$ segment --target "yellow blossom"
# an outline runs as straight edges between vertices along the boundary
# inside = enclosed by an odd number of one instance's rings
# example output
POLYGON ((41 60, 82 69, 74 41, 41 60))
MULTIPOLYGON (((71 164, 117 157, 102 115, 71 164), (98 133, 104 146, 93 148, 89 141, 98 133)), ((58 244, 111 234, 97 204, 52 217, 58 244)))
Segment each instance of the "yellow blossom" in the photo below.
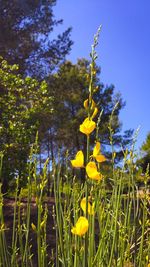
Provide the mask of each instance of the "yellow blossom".
POLYGON ((88 109, 88 99, 86 99, 83 104, 85 109, 88 109))
POLYGON ((96 157, 100 152, 100 142, 96 142, 96 144, 93 150, 93 157, 96 157))
POLYGON ((80 126, 80 131, 85 134, 88 135, 91 133, 92 133, 96 126, 96 124, 93 120, 89 120, 89 118, 86 118, 82 124, 80 126))
POLYGON ((106 159, 104 155, 100 154, 95 157, 98 163, 99 162, 100 163, 106 161, 106 159))
POLYGON ((36 232, 36 227, 33 222, 32 224, 31 222, 31 226, 34 232, 35 230, 36 232))
MULTIPOLYGON (((88 200, 88 213, 89 215, 93 215, 94 213, 94 204, 93 202, 92 206, 88 200)), ((86 213, 86 198, 84 197, 81 201, 80 205, 84 213, 86 213)), ((90 197, 87 199, 90 200, 90 197)))
POLYGON ((91 118, 92 119, 96 116, 98 112, 98 108, 96 107, 95 106, 94 111, 91 118))
POLYGON ((71 160, 71 162, 72 166, 76 168, 80 168, 84 167, 84 156, 82 151, 80 151, 82 150, 78 151, 76 155, 74 160, 71 160))
POLYGON ((94 180, 98 180, 98 181, 102 179, 102 174, 97 171, 97 167, 95 162, 90 161, 87 165, 86 168, 86 172, 89 178, 93 179, 94 180))
POLYGON ((81 216, 80 216, 77 222, 76 223, 76 224, 71 230, 72 233, 76 235, 83 236, 88 230, 89 225, 88 221, 85 217, 81 216))
POLYGON ((102 162, 106 161, 106 159, 104 155, 100 154, 100 142, 96 142, 96 144, 93 150, 93 154, 92 157, 94 157, 97 161, 98 162, 102 162))
MULTIPOLYGON (((83 104, 85 109, 88 109, 89 105, 89 99, 86 99, 83 104)), ((94 109, 96 106, 96 104, 92 98, 91 109, 94 109)))

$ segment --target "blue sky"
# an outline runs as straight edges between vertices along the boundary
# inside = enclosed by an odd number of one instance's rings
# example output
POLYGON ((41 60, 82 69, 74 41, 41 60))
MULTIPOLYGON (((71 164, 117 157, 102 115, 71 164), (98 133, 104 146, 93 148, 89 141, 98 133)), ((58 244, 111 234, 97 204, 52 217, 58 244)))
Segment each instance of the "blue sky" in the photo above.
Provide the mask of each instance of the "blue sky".
POLYGON ((68 27, 72 26, 72 33, 71 37, 74 42, 71 53, 67 58, 75 63, 77 59, 83 57, 88 58, 93 40, 93 36, 97 30, 98 26, 102 24, 102 30, 100 36, 99 45, 97 49, 99 56, 97 63, 101 66, 101 81, 105 84, 114 84, 117 92, 119 91, 126 102, 125 108, 121 111, 120 118, 123 124, 123 130, 131 128, 136 130, 140 126, 140 130, 137 143, 137 148, 141 145, 145 139, 147 134, 150 130, 150 87, 150 14, 150 0, 128 0, 124 1, 118 0, 78 0, 74 1, 68 0, 58 0, 54 12, 56 18, 58 19, 62 18, 64 21, 63 25, 58 27, 60 32, 68 27))

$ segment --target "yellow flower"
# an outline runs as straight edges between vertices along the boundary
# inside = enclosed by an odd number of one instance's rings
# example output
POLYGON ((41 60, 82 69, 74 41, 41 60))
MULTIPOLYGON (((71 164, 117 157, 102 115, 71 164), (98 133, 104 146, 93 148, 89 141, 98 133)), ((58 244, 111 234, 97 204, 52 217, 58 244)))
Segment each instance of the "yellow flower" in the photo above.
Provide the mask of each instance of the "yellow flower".
POLYGON ((36 232, 36 227, 33 222, 32 224, 31 222, 31 226, 34 232, 35 230, 36 232))
MULTIPOLYGON (((93 215, 94 213, 94 204, 93 202, 92 206, 88 200, 88 213, 89 215, 93 215)), ((86 198, 84 197, 81 201, 80 205, 84 213, 86 213, 86 198)), ((90 197, 87 199, 90 200, 90 197)))
POLYGON ((76 168, 80 168, 84 167, 84 156, 82 151, 80 151, 82 150, 78 151, 76 155, 74 160, 71 160, 71 162, 72 166, 76 168))
POLYGON ((98 112, 98 108, 96 106, 94 109, 93 115, 92 113, 91 119, 92 119, 96 116, 98 112))
POLYGON ((106 159, 104 155, 100 154, 100 142, 96 142, 96 144, 93 150, 93 155, 92 155, 97 161, 98 162, 102 162, 106 161, 106 159))
POLYGON ((88 99, 86 99, 83 104, 85 109, 88 109, 88 99))
POLYGON ((72 233, 76 235, 83 236, 88 230, 89 225, 88 221, 85 217, 81 216, 76 223, 76 224, 71 230, 72 233))
POLYGON ((93 179, 94 180, 98 180, 98 181, 102 179, 102 174, 97 171, 97 167, 95 162, 90 161, 87 165, 86 168, 86 172, 89 178, 93 179))
MULTIPOLYGON (((89 99, 87 99, 83 102, 85 103, 83 104, 85 109, 88 109, 89 105, 89 99)), ((96 104, 92 98, 91 110, 92 108, 93 110, 96 106, 96 104)))
POLYGON ((93 157, 96 157, 100 152, 100 142, 96 142, 96 144, 93 150, 93 157))
POLYGON ((91 133, 92 133, 96 126, 96 124, 93 120, 89 120, 89 118, 86 118, 82 124, 80 126, 80 131, 85 134, 88 135, 91 133))
POLYGON ((100 163, 106 161, 106 159, 104 155, 100 154, 95 157, 98 163, 99 162, 100 163))

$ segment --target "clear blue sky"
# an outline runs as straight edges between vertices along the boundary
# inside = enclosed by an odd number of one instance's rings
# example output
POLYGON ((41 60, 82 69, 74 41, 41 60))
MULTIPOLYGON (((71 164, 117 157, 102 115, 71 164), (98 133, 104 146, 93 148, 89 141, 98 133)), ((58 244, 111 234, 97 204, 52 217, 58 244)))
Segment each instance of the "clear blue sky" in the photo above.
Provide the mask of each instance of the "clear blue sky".
POLYGON ((77 59, 82 57, 89 58, 89 55, 94 35, 99 25, 102 24, 102 32, 101 30, 99 45, 97 51, 99 55, 98 64, 102 67, 101 81, 107 84, 114 84, 117 91, 121 92, 123 98, 126 102, 125 108, 121 111, 120 118, 123 124, 123 130, 131 128, 136 129, 141 126, 136 147, 139 147, 145 139, 147 134, 150 130, 150 46, 150 0, 94 0, 58 0, 54 12, 56 18, 58 19, 62 18, 64 21, 63 26, 59 26, 59 32, 60 32, 68 27, 72 26, 72 33, 71 37, 74 42, 71 52, 67 59, 69 59, 75 63, 77 59))

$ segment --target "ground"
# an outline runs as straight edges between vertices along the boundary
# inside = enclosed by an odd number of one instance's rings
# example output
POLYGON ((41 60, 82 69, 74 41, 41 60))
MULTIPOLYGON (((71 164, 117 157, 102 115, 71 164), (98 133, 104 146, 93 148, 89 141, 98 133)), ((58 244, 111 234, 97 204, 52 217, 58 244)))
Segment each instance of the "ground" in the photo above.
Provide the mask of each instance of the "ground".
MULTIPOLYGON (((4 214, 5 229, 7 243, 9 246, 11 245, 12 237, 13 220, 14 210, 14 198, 5 198, 4 201, 4 210, 3 208, 4 214)), ((49 257, 53 248, 55 252, 55 244, 56 244, 55 240, 55 235, 54 224, 52 215, 52 211, 54 204, 54 198, 47 198, 46 202, 48 207, 48 212, 47 231, 47 244, 48 246, 47 249, 49 257)), ((30 242, 32 245, 32 252, 34 255, 33 257, 34 267, 38 266, 37 265, 37 251, 36 234, 31 227, 30 239, 29 237, 30 242)), ((37 222, 37 209, 36 204, 34 198, 31 202, 31 223, 33 222, 36 226, 37 222)), ((22 202, 22 211, 26 212, 26 206, 27 202, 26 199, 23 199, 22 202)))

